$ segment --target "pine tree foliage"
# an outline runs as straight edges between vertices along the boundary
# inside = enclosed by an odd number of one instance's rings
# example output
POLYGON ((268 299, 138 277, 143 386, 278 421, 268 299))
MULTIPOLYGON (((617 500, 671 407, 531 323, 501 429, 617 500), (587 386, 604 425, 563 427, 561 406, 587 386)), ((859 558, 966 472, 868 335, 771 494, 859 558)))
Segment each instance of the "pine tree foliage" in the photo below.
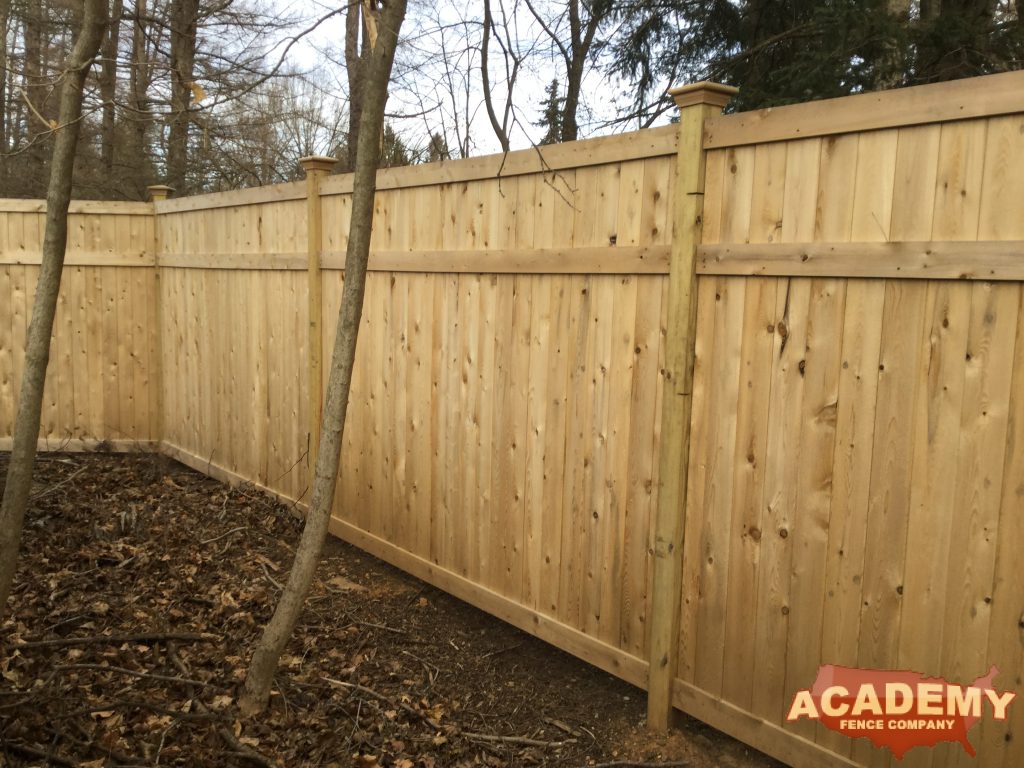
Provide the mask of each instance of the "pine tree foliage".
POLYGON ((1000 0, 825 0, 638 0, 617 4, 613 20, 617 30, 602 47, 611 74, 622 78, 634 88, 633 115, 641 118, 666 111, 670 105, 663 93, 665 85, 709 79, 742 87, 731 108, 740 110, 850 94, 862 91, 954 79, 1021 68, 1024 49, 1020 5, 1000 0))
POLYGON ((559 82, 553 79, 550 84, 545 87, 545 99, 540 103, 541 114, 540 119, 534 124, 538 127, 545 129, 544 135, 539 142, 540 146, 558 143, 561 139, 563 129, 562 124, 564 97, 560 95, 559 82))

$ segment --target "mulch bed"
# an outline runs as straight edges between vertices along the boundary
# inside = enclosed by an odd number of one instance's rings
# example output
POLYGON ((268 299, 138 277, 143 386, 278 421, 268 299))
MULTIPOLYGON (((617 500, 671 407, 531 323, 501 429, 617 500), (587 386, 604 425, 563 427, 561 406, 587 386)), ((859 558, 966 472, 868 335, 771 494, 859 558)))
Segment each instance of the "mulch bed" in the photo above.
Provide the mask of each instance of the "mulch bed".
MULTIPOLYGON (((282 663, 269 712, 251 721, 239 718, 234 703, 251 648, 274 605, 301 527, 290 509, 247 487, 230 488, 164 458, 144 455, 41 454, 9 618, 0 627, 0 766, 285 766, 390 767, 664 765, 767 767, 779 764, 690 719, 671 736, 654 739, 643 728, 643 693, 336 540, 329 543, 310 602, 282 663)), ((6 456, 0 453, 0 484, 6 471, 6 456)))

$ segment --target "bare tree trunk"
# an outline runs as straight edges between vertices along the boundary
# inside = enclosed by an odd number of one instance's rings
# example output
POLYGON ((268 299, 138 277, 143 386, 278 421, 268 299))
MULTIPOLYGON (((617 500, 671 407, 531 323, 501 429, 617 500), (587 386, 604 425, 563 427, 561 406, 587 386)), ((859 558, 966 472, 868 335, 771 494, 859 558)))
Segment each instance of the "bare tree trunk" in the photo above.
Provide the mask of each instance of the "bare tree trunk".
MULTIPOLYGON (((890 39, 883 43, 885 54, 881 57, 876 70, 878 74, 875 79, 874 87, 878 89, 890 89, 898 87, 906 81, 907 61, 898 39, 890 39)), ((887 0, 887 10, 893 21, 901 27, 906 27, 910 22, 911 0, 887 0)), ((920 4, 920 11, 923 19, 926 10, 927 0, 923 0, 920 4)))
POLYGON ((0 618, 4 615, 14 576, 24 519, 30 491, 40 423, 41 406, 51 338, 67 240, 67 215, 71 194, 73 170, 81 117, 84 84, 90 68, 98 52, 107 20, 107 0, 85 0, 80 27, 71 55, 65 64, 59 111, 59 124, 53 150, 48 191, 42 260, 26 345, 25 366, 20 389, 13 444, 0 510, 0 618))
MULTIPOLYGON (((484 14, 481 49, 481 60, 480 65, 482 84, 482 90, 488 119, 504 153, 508 153, 510 149, 510 141, 504 126, 499 122, 493 104, 489 74, 489 45, 492 29, 494 24, 491 9, 491 0, 484 0, 484 14)), ((508 87, 511 91, 512 86, 509 82, 508 87)))
POLYGON ((114 0, 113 7, 103 48, 103 57, 99 82, 101 98, 103 102, 101 134, 101 152, 102 166, 105 177, 101 182, 108 192, 118 188, 113 176, 115 147, 115 104, 117 77, 117 63, 121 22, 123 13, 123 0, 114 0))
POLYGON ((0 189, 7 189, 7 170, 8 166, 6 154, 9 150, 7 125, 8 107, 8 79, 9 75, 7 42, 11 12, 11 0, 0 0, 0 63, 3 63, 0 67, 0 189))
POLYGON ((564 39, 545 19, 531 0, 526 0, 527 7, 557 49, 566 67, 566 95, 561 107, 560 140, 564 142, 577 140, 579 134, 578 115, 583 81, 589 59, 592 55, 595 36, 599 28, 610 16, 613 10, 613 3, 609 0, 594 0, 581 4, 580 0, 568 0, 566 9, 569 23, 568 40, 564 39), (582 10, 586 10, 587 14, 585 19, 582 10))
POLYGON ((22 180, 22 189, 30 192, 34 196, 38 196, 37 190, 41 190, 44 182, 41 171, 45 166, 46 159, 45 146, 39 134, 48 129, 32 110, 47 118, 45 99, 46 94, 43 46, 44 35, 43 28, 46 15, 43 0, 32 0, 25 5, 24 34, 24 98, 32 106, 25 112, 26 122, 27 155, 29 160, 29 166, 40 171, 32 174, 32 178, 26 185, 26 180, 22 180))
POLYGON ((151 163, 148 158, 146 135, 150 111, 148 97, 150 82, 150 69, 147 53, 147 0, 137 0, 135 6, 132 42, 130 77, 130 99, 131 109, 128 117, 131 122, 130 143, 131 151, 126 154, 133 166, 130 176, 135 187, 135 199, 144 199, 145 188, 153 182, 151 163))
POLYGON ((368 60, 362 85, 363 108, 360 122, 343 293, 329 375, 312 495, 302 534, 288 580, 274 614, 268 623, 253 655, 239 704, 244 715, 255 715, 266 708, 279 659, 292 633, 313 580, 327 532, 337 481, 345 420, 364 296, 380 145, 388 87, 400 28, 406 9, 406 0, 387 0, 381 18, 377 42, 368 60))
POLYGON ((359 130, 363 107, 363 78, 366 70, 368 49, 365 45, 361 48, 359 43, 363 37, 361 22, 362 3, 357 0, 350 0, 346 13, 345 57, 349 91, 349 127, 346 140, 346 157, 341 158, 344 169, 350 172, 355 169, 359 130))
POLYGON ((583 55, 579 55, 573 59, 568 72, 566 94, 563 104, 562 129, 561 141, 565 142, 578 140, 578 111, 582 85, 584 61, 583 55))
POLYGON ((174 0, 171 11, 170 51, 171 83, 171 123, 168 140, 167 157, 167 183, 181 194, 186 194, 189 190, 186 180, 188 161, 188 144, 190 117, 197 39, 199 0, 174 0))

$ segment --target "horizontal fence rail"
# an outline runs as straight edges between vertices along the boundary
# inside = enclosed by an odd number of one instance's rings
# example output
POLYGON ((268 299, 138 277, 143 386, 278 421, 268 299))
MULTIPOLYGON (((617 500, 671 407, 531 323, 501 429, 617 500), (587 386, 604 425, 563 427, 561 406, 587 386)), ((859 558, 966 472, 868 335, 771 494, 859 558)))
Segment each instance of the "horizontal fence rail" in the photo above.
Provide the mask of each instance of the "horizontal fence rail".
MULTIPOLYGON (((784 710, 823 664, 914 670, 965 684, 998 665, 998 689, 1021 689, 1024 594, 1016 555, 1024 545, 1024 158, 1024 73, 1011 74, 733 115, 718 115, 731 89, 704 83, 674 91, 682 112, 679 125, 501 155, 379 171, 368 279, 332 532, 383 559, 650 692, 651 723, 665 721, 673 705, 794 766, 889 766, 889 753, 804 720, 788 724, 784 710)), ((324 159, 309 158, 306 182, 172 200, 156 188, 152 204, 74 202, 39 441, 46 450, 157 450, 225 481, 250 483, 303 508, 341 295, 352 177, 327 175, 324 159)), ((44 202, 0 200, 0 450, 8 450, 42 243, 44 202)), ((1011 706, 1007 722, 986 720, 969 733, 982 765, 1010 768, 1024 762, 1024 706, 1011 706)), ((911 751, 910 765, 959 766, 959 745, 911 751)))

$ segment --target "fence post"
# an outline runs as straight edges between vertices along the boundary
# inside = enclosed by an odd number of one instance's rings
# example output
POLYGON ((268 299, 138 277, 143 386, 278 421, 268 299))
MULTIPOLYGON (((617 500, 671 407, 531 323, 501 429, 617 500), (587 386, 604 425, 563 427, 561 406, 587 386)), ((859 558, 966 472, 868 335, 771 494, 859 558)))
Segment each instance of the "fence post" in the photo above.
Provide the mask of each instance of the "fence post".
MULTIPOLYGON (((153 239, 155 282, 155 307, 156 327, 153 331, 154 339, 155 362, 150 373, 150 390, 156 393, 156 399, 154 416, 154 434, 150 435, 157 452, 161 454, 164 431, 164 401, 163 352, 162 333, 163 327, 162 304, 162 289, 160 263, 160 258, 162 251, 162 240, 154 204, 153 217, 153 239)), ((166 200, 174 190, 171 186, 163 185, 149 185, 147 189, 150 202, 155 204, 166 200)))
POLYGON ((308 302, 308 321, 309 325, 308 348, 309 367, 308 377, 309 428, 307 462, 310 492, 312 487, 319 442, 323 402, 322 363, 323 337, 322 330, 322 289, 321 266, 322 236, 322 206, 320 194, 321 181, 333 169, 337 162, 335 158, 319 156, 307 156, 299 161, 306 175, 307 207, 308 302))
POLYGON ((697 247, 700 243, 705 169, 703 138, 705 120, 719 113, 737 91, 734 87, 708 82, 701 82, 669 90, 680 110, 672 247, 670 260, 664 392, 661 426, 658 499, 654 522, 654 567, 650 611, 648 702, 648 726, 661 731, 669 727, 672 711, 671 693, 678 653, 679 617, 685 510, 687 495, 697 301, 695 268, 697 247))

